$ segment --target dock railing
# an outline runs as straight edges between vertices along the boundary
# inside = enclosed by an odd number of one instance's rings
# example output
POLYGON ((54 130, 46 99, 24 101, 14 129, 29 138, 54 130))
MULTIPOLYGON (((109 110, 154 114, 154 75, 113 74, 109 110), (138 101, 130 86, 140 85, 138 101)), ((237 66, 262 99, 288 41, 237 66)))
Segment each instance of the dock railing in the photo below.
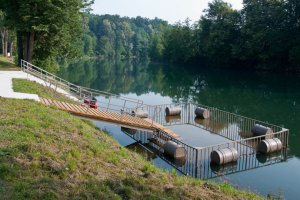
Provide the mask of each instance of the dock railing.
MULTIPOLYGON (((153 131, 152 137, 159 142, 155 143, 151 143, 151 145, 160 151, 164 152, 162 147, 166 142, 171 140, 185 148, 187 153, 187 157, 184 165, 175 168, 185 174, 188 174, 195 177, 206 178, 210 178, 218 176, 211 167, 211 160, 210 155, 212 151, 215 151, 220 149, 234 147, 238 152, 238 156, 239 158, 236 164, 236 168, 221 173, 227 174, 236 171, 243 171, 248 169, 248 167, 243 165, 248 162, 252 162, 254 168, 262 166, 262 164, 259 164, 256 157, 261 155, 257 150, 258 145, 263 139, 278 138, 282 143, 282 153, 287 151, 289 140, 289 130, 282 127, 258 120, 253 119, 236 114, 221 110, 216 108, 194 103, 174 103, 147 107, 147 109, 153 110, 148 113, 155 113, 154 110, 158 108, 161 112, 153 118, 154 121, 164 126, 179 125, 190 125, 198 127, 202 129, 218 135, 230 141, 224 143, 207 146, 196 146, 186 143, 179 139, 175 139, 162 130, 153 131), (262 136, 253 136, 252 129, 255 124, 263 125, 272 129, 274 133, 262 136), (210 112, 210 119, 197 119, 194 112, 197 107, 208 109, 210 112), (164 111, 168 107, 180 107, 182 111, 180 116, 166 116, 164 111)), ((283 160, 286 158, 286 154, 281 154, 279 160, 283 160)))
POLYGON ((257 145, 267 136, 261 136, 244 139, 225 143, 202 147, 194 147, 170 136, 162 130, 157 130, 152 133, 144 131, 133 131, 131 128, 123 132, 137 141, 146 148, 153 152, 156 151, 160 157, 181 173, 197 178, 208 179, 239 172, 261 167, 281 162, 287 159, 287 155, 288 139, 289 133, 287 129, 285 129, 279 132, 268 135, 268 138, 277 138, 282 141, 283 147, 280 151, 269 155, 260 154, 257 150, 257 145), (220 166, 211 164, 211 159, 210 155, 212 151, 231 147, 235 148, 238 152, 238 160, 235 162, 220 166), (172 141, 182 146, 186 149, 186 158, 177 160, 173 159, 164 153, 163 146, 168 141, 172 141), (148 142, 155 138, 156 143, 148 142))
POLYGON ((162 111, 153 118, 156 122, 164 126, 181 125, 192 125, 216 134, 233 141, 240 140, 247 138, 253 137, 252 129, 255 124, 259 124, 268 127, 272 129, 274 133, 281 132, 279 131, 285 130, 285 128, 265 122, 222 110, 220 109, 204 105, 193 103, 173 103, 171 104, 166 104, 149 107, 148 109, 153 110, 148 112, 152 114, 154 109, 158 109, 162 111), (195 111, 198 107, 204 108, 210 111, 210 115, 209 119, 204 119, 196 118, 195 111), (165 116, 165 109, 168 107, 181 107, 181 115, 175 116, 165 116))
POLYGON ((144 105, 142 100, 135 99, 122 96, 103 91, 98 90, 85 87, 76 85, 42 69, 24 60, 21 60, 21 70, 38 78, 44 81, 47 86, 51 86, 55 89, 61 89, 65 91, 69 95, 75 97, 80 100, 87 96, 92 96, 97 97, 98 103, 98 107, 102 109, 107 111, 118 112, 118 113, 125 110, 132 110, 139 109, 143 105, 144 105))

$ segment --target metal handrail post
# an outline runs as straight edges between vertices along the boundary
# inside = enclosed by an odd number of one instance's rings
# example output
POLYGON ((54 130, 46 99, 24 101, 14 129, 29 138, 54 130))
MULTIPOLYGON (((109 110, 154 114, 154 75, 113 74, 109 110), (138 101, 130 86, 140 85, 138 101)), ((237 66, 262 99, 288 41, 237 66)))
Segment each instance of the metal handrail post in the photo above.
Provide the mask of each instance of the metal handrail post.
POLYGON ((127 100, 124 101, 123 109, 124 111, 125 107, 127 100))

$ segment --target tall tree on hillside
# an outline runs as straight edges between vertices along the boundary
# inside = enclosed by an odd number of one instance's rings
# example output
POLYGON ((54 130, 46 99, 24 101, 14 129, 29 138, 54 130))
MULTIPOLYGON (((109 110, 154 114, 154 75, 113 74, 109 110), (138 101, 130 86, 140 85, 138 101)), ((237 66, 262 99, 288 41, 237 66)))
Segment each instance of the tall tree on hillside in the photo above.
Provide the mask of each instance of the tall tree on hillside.
POLYGON ((190 21, 191 20, 187 19, 182 23, 177 23, 176 25, 169 29, 167 29, 164 35, 165 36, 164 41, 164 56, 168 61, 176 63, 184 63, 188 62, 190 58, 194 56, 194 51, 192 37, 193 39, 193 34, 192 30, 190 26, 190 21))
POLYGON ((8 29, 5 29, 4 32, 4 57, 7 57, 8 55, 8 29))
POLYGON ((57 57, 73 57, 77 55, 76 48, 74 48, 76 44, 76 40, 80 38, 80 34, 82 29, 82 11, 87 10, 94 0, 54 0, 50 1, 38 0, 9 0, 11 1, 4 0, 0 0, 0 8, 5 12, 7 25, 16 29, 18 40, 18 48, 22 48, 23 52, 19 51, 19 57, 31 62, 33 59, 38 62, 42 62, 44 61, 49 64, 57 57))
POLYGON ((290 44, 289 35, 287 35, 286 30, 289 29, 286 25, 288 14, 285 8, 285 0, 243 0, 244 6, 242 13, 244 23, 242 31, 242 42, 241 46, 243 50, 241 53, 241 58, 251 62, 255 65, 259 65, 260 68, 274 68, 276 64, 279 67, 283 67, 281 66, 288 62, 287 57, 288 51, 290 44))
POLYGON ((11 57, 13 57, 14 54, 13 54, 16 42, 15 43, 16 39, 16 34, 15 30, 10 30, 8 36, 8 45, 10 56, 11 57))
POLYGON ((7 54, 7 43, 8 35, 8 31, 5 25, 4 18, 4 14, 1 10, 0 13, 0 31, 1 35, 2 53, 6 58, 7 54))
POLYGON ((238 39, 240 34, 240 30, 241 20, 239 12, 236 10, 232 9, 231 5, 221 0, 215 0, 207 5, 209 9, 205 10, 206 14, 199 22, 198 26, 197 28, 201 31, 195 31, 198 35, 194 37, 201 39, 198 43, 197 51, 203 56, 211 63, 221 66, 228 65, 232 63, 232 57, 233 47, 238 39))
POLYGON ((285 7, 288 13, 287 16, 286 30, 288 35, 291 42, 291 47, 289 50, 288 57, 292 70, 297 69, 295 70, 300 70, 300 39, 299 34, 300 36, 300 1, 298 0, 287 0, 286 5, 285 7))

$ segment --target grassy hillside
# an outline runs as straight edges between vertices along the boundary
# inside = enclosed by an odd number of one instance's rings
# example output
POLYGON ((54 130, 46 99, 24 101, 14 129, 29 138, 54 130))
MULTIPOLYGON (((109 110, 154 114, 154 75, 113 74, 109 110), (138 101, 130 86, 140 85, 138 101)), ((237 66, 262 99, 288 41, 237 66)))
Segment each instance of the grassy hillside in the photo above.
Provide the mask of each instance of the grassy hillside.
POLYGON ((14 64, 12 58, 6 58, 2 56, 4 55, 0 55, 0 71, 19 71, 20 69, 19 67, 14 64))
POLYGON ((25 79, 21 79, 15 78, 11 81, 13 81, 13 89, 15 92, 28 93, 32 93, 36 94, 40 97, 44 98, 48 98, 56 100, 61 101, 72 103, 79 103, 72 100, 66 96, 62 94, 57 92, 53 89, 49 87, 45 87, 42 85, 25 79))
MULTIPOLYGON (((137 154, 124 148, 107 134, 95 128, 91 122, 83 120, 66 112, 60 111, 53 107, 44 107, 39 103, 27 100, 17 100, 0 98, 0 199, 131 199, 258 199, 262 198, 253 194, 236 190, 226 184, 220 185, 208 183, 194 179, 163 172, 137 154)), ((21 82, 16 81, 13 86, 22 92, 21 82)), ((44 92, 49 92, 44 87, 44 92)), ((35 93, 33 88, 30 93, 35 93)))

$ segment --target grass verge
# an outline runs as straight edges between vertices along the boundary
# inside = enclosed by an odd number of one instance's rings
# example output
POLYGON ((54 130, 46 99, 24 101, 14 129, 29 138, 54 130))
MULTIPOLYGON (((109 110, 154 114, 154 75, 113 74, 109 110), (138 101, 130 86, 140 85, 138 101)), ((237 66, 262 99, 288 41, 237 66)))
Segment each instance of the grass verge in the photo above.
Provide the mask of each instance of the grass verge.
MULTIPOLYGON (((0 199, 131 199, 250 199, 263 199, 254 194, 234 189, 227 184, 221 185, 213 184, 187 177, 166 173, 159 169, 136 153, 124 148, 107 134, 95 128, 91 122, 83 120, 66 112, 60 111, 53 107, 45 107, 36 102, 25 100, 17 100, 0 98, 0 199)), ((32 89, 31 93, 39 92, 32 89)))
POLYGON ((19 67, 14 64, 12 58, 6 58, 2 56, 4 55, 0 55, 0 71, 19 71, 20 69, 19 67))
POLYGON ((39 97, 52 99, 55 100, 62 101, 70 103, 79 103, 72 100, 66 96, 62 94, 57 92, 53 89, 49 87, 44 87, 43 85, 24 79, 13 78, 13 89, 15 92, 28 93, 33 94, 33 93, 38 95, 39 97))

